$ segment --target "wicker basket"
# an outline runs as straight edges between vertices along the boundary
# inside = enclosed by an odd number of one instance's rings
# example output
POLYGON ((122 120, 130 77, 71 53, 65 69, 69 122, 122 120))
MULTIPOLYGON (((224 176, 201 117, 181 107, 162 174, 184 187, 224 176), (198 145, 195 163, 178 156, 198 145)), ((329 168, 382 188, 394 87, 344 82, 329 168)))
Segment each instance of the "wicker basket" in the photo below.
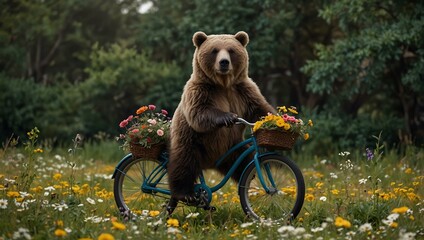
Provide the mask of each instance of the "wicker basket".
POLYGON ((144 147, 139 144, 134 143, 130 143, 130 151, 132 154, 134 158, 156 159, 158 159, 159 155, 161 152, 164 146, 163 144, 157 144, 153 145, 149 148, 144 147))
POLYGON ((299 135, 298 133, 288 132, 275 130, 259 129, 253 134, 255 135, 258 146, 263 147, 270 149, 291 150, 293 147, 299 135))

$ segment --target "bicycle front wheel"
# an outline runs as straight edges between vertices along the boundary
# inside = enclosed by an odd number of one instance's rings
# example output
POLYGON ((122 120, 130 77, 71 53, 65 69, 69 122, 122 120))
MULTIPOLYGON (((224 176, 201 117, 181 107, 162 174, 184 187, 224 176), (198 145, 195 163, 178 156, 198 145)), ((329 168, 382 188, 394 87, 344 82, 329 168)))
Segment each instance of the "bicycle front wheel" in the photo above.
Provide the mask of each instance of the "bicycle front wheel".
POLYGON ((239 193, 241 205, 245 213, 250 217, 257 219, 287 220, 291 221, 298 215, 303 205, 305 193, 305 185, 303 176, 298 166, 291 159, 278 155, 274 154, 260 157, 259 161, 260 165, 260 171, 262 175, 268 191, 266 191, 260 181, 257 169, 253 163, 245 170, 239 184, 239 193))
POLYGON ((159 210, 164 203, 171 198, 166 194, 160 193, 155 189, 169 190, 168 183, 168 179, 166 167, 164 162, 158 160, 146 159, 136 159, 130 158, 117 169, 117 173, 114 180, 114 195, 115 201, 121 213, 125 214, 127 216, 141 214, 143 210, 159 210))

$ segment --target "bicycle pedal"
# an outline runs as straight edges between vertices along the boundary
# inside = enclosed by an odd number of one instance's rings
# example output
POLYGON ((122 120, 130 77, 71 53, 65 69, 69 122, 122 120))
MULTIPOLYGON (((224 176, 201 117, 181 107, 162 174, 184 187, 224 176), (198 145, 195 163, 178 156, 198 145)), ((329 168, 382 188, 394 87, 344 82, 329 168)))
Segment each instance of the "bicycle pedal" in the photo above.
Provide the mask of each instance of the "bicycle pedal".
POLYGON ((205 209, 203 210, 214 212, 217 210, 216 207, 212 206, 206 206, 202 208, 205 209))

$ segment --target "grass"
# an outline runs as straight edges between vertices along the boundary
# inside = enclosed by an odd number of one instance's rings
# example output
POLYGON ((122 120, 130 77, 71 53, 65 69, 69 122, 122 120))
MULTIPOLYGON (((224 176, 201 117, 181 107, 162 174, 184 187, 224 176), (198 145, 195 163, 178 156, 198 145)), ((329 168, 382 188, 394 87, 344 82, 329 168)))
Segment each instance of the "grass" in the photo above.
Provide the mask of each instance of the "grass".
POLYGON ((93 142, 83 145, 77 137, 70 144, 69 149, 56 149, 38 144, 38 132, 34 131, 24 143, 25 148, 17 148, 10 144, 0 152, 0 212, 3 219, 0 223, 0 239, 201 239, 291 239, 295 238, 308 239, 416 239, 424 237, 423 170, 424 150, 410 146, 403 152, 399 152, 395 149, 383 152, 384 148, 379 144, 366 155, 366 150, 351 149, 328 156, 314 156, 309 153, 291 154, 303 171, 307 187, 305 203, 299 216, 291 225, 271 220, 256 222, 246 217, 241 209, 238 198, 236 184, 230 183, 213 196, 212 205, 217 206, 217 211, 212 213, 191 207, 180 207, 169 219, 159 206, 151 206, 152 210, 140 209, 141 216, 131 221, 124 221, 119 214, 113 198, 113 181, 111 177, 115 165, 123 155, 116 142, 110 141, 93 142))

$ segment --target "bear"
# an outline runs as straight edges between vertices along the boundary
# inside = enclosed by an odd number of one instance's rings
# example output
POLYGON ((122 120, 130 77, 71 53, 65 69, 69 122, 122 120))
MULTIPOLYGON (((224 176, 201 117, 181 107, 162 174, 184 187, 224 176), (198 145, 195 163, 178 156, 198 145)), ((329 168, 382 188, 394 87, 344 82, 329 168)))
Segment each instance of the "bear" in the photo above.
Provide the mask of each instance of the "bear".
MULTIPOLYGON (((194 185, 203 169, 216 169, 223 174, 227 173, 240 151, 227 158, 221 165, 216 168, 215 164, 219 157, 236 144, 243 140, 245 126, 241 124, 236 124, 237 118, 241 117, 251 122, 255 122, 268 113, 275 113, 275 109, 268 103, 253 80, 248 77, 248 65, 249 59, 246 47, 249 41, 249 36, 245 31, 239 31, 235 35, 227 34, 207 35, 203 32, 196 32, 193 36, 192 40, 195 48, 192 65, 193 71, 191 76, 184 86, 180 101, 172 117, 169 152, 168 176, 171 193, 171 199, 168 205, 168 210, 171 214, 179 200, 195 206, 197 200, 194 194, 194 185)), ((232 179, 238 182, 244 169, 251 159, 245 159, 233 175, 232 179)))

